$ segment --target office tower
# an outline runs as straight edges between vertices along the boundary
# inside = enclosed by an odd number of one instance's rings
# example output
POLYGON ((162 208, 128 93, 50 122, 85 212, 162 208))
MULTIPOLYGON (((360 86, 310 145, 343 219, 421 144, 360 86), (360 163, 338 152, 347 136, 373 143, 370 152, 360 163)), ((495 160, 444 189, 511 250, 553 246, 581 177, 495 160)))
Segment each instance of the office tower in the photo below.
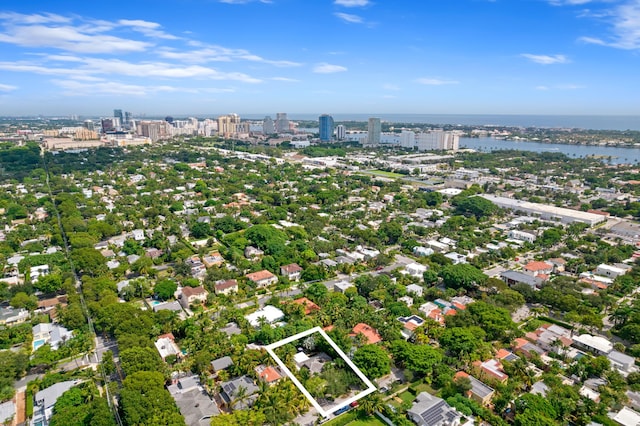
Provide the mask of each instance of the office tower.
POLYGON ((238 131, 238 126, 240 123, 240 119, 239 115, 235 114, 229 114, 218 117, 218 135, 226 138, 230 137, 238 131))
POLYGON ((336 126, 336 136, 337 140, 344 140, 346 137, 346 129, 344 125, 340 125, 336 126))
POLYGON ((102 133, 104 133, 115 130, 114 121, 112 118, 108 118, 104 119, 101 119, 101 123, 102 133))
POLYGON ((275 128, 276 132, 281 133, 286 133, 290 131, 289 121, 286 113, 277 113, 276 115, 275 128))
POLYGON ((274 122, 270 116, 266 116, 263 121, 263 134, 265 135, 269 135, 275 133, 276 133, 274 122))
POLYGON ((379 118, 369 118, 368 123, 368 140, 367 145, 372 147, 376 147, 380 145, 381 127, 381 123, 379 118))
POLYGON ((332 116, 324 114, 319 117, 319 124, 320 142, 327 142, 331 141, 333 135, 334 123, 332 116))
POLYGON ((119 123, 124 123, 124 118, 123 113, 121 109, 114 109, 113 113, 113 117, 119 119, 119 123))
POLYGON ((83 127, 91 131, 94 131, 95 129, 95 125, 93 121, 91 120, 85 120, 83 123, 83 127))
POLYGON ((131 124, 132 118, 132 113, 130 112, 124 112, 124 124, 128 126, 129 125, 131 124))

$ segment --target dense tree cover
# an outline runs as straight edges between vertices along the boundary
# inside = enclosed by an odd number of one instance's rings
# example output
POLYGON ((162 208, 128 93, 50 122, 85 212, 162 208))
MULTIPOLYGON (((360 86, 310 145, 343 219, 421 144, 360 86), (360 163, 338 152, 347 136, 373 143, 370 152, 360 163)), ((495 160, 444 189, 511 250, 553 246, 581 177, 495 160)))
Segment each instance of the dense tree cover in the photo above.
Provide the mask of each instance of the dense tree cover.
POLYGON ((28 354, 24 352, 4 351, 0 351, 0 364, 3 368, 0 368, 0 401, 4 401, 13 397, 15 390, 13 385, 14 381, 20 378, 23 374, 28 366, 28 354))
POLYGON ((440 272, 440 277, 442 278, 444 285, 455 289, 462 288, 470 290, 470 289, 474 289, 485 284, 488 278, 482 271, 469 264, 460 264, 456 265, 446 265, 440 272))
POLYGON ((391 343, 390 351, 393 356, 394 362, 410 370, 419 376, 427 377, 431 376, 435 366, 441 363, 443 358, 441 351, 429 345, 424 344, 420 345, 412 344, 403 340, 397 340, 391 343))
POLYGON ((9 143, 4 143, 0 144, 0 166, 4 171, 1 177, 3 180, 9 177, 13 179, 21 179, 29 175, 35 169, 41 165, 40 152, 40 147, 38 143, 34 142, 28 142, 23 146, 19 146, 9 143))
POLYGON ((126 425, 171 426, 185 425, 184 419, 180 414, 171 396, 164 386, 164 378, 161 373, 152 371, 139 371, 130 375, 123 381, 120 393, 120 407, 123 414, 123 420, 126 425))
POLYGON ((373 345, 366 345, 357 349, 353 357, 354 364, 359 367, 366 376, 373 379, 384 376, 390 372, 390 360, 387 352, 379 346, 373 345))
POLYGON ((155 293, 157 294, 160 299, 165 300, 172 298, 174 294, 177 289, 177 283, 170 279, 164 279, 157 282, 154 288, 155 293))
POLYGON ((490 216, 496 212, 498 208, 495 204, 488 200, 479 196, 472 196, 456 201, 456 213, 466 216, 474 216, 478 219, 482 219, 490 216))
POLYGON ((85 382, 66 391, 56 402, 53 410, 53 414, 49 423, 52 426, 115 426, 116 423, 110 410, 106 399, 101 396, 96 386, 91 382, 85 382))
POLYGON ((136 372, 143 371, 162 371, 162 361, 155 348, 147 347, 131 347, 120 352, 120 362, 122 369, 126 375, 130 375, 136 372))

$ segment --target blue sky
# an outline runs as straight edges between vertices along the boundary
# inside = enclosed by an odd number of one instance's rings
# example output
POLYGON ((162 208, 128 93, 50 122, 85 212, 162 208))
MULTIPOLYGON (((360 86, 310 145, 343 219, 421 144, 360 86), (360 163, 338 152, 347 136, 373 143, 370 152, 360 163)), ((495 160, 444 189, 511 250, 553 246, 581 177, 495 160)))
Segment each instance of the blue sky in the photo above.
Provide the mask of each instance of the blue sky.
POLYGON ((640 0, 211 0, 49 1, 31 0, 0 7, 0 115, 46 114, 109 115, 114 108, 145 114, 208 115, 231 112, 249 115, 282 111, 291 113, 551 114, 640 114, 640 0))

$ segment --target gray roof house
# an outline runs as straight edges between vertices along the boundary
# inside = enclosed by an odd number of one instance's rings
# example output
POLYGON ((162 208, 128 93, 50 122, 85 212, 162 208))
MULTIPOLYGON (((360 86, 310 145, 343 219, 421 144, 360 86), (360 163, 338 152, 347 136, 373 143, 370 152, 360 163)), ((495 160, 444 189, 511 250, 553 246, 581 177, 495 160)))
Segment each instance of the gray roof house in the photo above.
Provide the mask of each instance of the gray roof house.
POLYGON ((245 375, 220 384, 221 389, 220 396, 227 406, 240 410, 250 408, 257 398, 258 387, 250 377, 245 375), (244 388, 244 399, 239 398, 241 393, 239 389, 244 388))
POLYGON ((211 365, 214 372, 218 372, 219 371, 224 370, 230 367, 234 364, 232 360, 229 356, 225 356, 212 361, 211 360, 211 365))
POLYGON ((407 412, 408 415, 413 422, 420 426, 456 426, 460 425, 462 415, 450 406, 447 402, 440 398, 431 395, 425 392, 421 392, 416 398, 412 406, 407 412))
POLYGON ((511 286, 518 284, 525 284, 535 288, 541 285, 542 281, 541 279, 526 274, 518 271, 509 270, 501 273, 500 276, 505 283, 511 286))
POLYGON ((80 380, 71 380, 57 383, 36 393, 34 397, 34 402, 33 415, 31 425, 47 426, 53 412, 53 408, 58 398, 65 392, 80 383, 80 380))
POLYGON ((9 400, 0 404, 0 424, 6 424, 4 423, 12 424, 12 420, 13 420, 16 414, 16 405, 13 400, 9 400))
POLYGON ((220 411, 217 406, 201 386, 197 375, 193 375, 179 379, 176 383, 169 386, 167 388, 177 405, 188 426, 208 426, 211 422, 211 417, 219 415, 220 411))

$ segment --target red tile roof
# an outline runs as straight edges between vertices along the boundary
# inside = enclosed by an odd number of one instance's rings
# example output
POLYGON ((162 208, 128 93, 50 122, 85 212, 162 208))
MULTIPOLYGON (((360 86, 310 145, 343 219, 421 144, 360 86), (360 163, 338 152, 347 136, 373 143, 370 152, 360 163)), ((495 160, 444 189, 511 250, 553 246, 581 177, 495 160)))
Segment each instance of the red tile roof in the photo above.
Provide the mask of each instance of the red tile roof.
POLYGON ((524 266, 524 269, 530 271, 534 272, 553 269, 553 266, 545 262, 539 261, 533 261, 524 266))
POLYGON ((291 264, 282 266, 281 269, 284 273, 289 274, 303 271, 303 268, 298 265, 299 264, 293 263, 291 264))
POLYGON ((294 302, 292 303, 298 304, 304 306, 305 311, 305 315, 308 315, 313 312, 320 310, 321 308, 316 304, 307 298, 303 297, 292 301, 294 302))
POLYGON ((364 323, 360 323, 353 327, 353 331, 352 336, 356 336, 360 334, 364 335, 367 340, 368 344, 374 344, 382 341, 382 337, 378 334, 376 330, 364 323))
POLYGON ((269 271, 267 270, 263 270, 256 272, 247 274, 246 277, 250 280, 256 282, 275 277, 276 276, 269 271))
POLYGON ((268 366, 270 367, 266 367, 263 371, 259 373, 259 377, 265 381, 265 382, 270 383, 274 382, 282 378, 282 377, 274 367, 268 366))

